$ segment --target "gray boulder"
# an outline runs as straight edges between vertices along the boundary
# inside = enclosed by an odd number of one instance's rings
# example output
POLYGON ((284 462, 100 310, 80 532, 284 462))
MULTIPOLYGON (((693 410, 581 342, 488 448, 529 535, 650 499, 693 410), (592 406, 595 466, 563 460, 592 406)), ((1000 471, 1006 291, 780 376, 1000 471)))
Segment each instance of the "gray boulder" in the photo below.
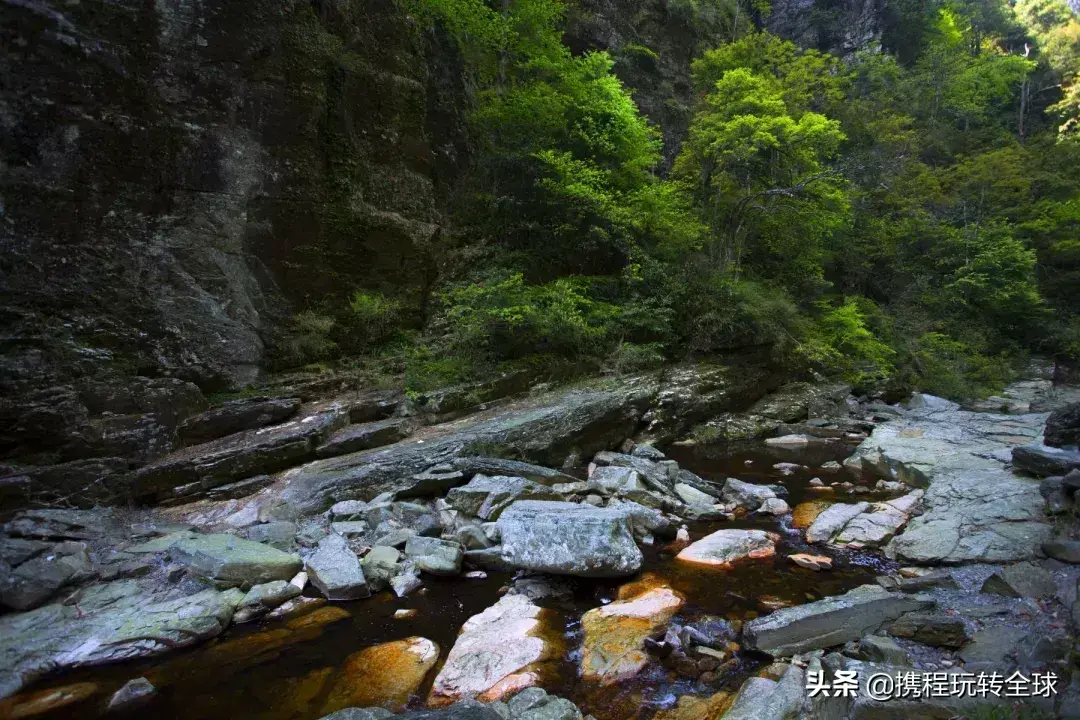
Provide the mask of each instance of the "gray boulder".
POLYGON ((1080 541, 1074 540, 1055 540, 1044 542, 1042 546, 1043 552, 1049 557, 1062 562, 1076 564, 1080 564, 1080 541))
POLYGON ((143 676, 128 681, 111 696, 106 708, 108 712, 126 712, 141 706, 150 701, 156 692, 155 686, 143 676))
POLYGON ((1012 459, 1014 467, 1040 477, 1057 476, 1063 476, 1074 470, 1080 469, 1080 451, 1040 445, 1015 446, 1012 450, 1012 459))
POLYGON ((681 551, 677 556, 678 560, 689 563, 714 566, 726 566, 745 559, 770 557, 775 554, 775 546, 779 539, 778 535, 760 530, 746 529, 721 529, 693 543, 681 551))
POLYGON ((347 600, 367 597, 371 594, 359 559, 349 547, 345 538, 336 534, 330 534, 320 541, 315 552, 307 558, 306 566, 311 582, 328 600, 347 600))
POLYGON ((924 644, 942 647, 957 648, 963 646, 970 638, 966 624, 961 617, 941 612, 925 611, 907 613, 891 624, 888 629, 889 634, 924 644))
POLYGON ((806 530, 806 541, 812 543, 828 542, 852 520, 866 511, 870 507, 868 502, 862 501, 853 504, 839 503, 830 506, 816 517, 814 521, 806 530))
POLYGON ((1004 568, 993 573, 984 583, 981 588, 981 592, 1014 597, 1024 597, 1041 598, 1052 597, 1056 592, 1056 584, 1051 573, 1047 570, 1029 562, 1022 562, 1004 568))
POLYGON ((147 587, 136 580, 120 580, 88 587, 78 599, 78 612, 66 605, 52 604, 27 612, 0 617, 0 697, 7 697, 46 673, 154 656, 176 648, 189 646, 220 634, 229 624, 236 603, 235 590, 224 593, 212 589, 185 596, 148 592, 147 587))
POLYGON ((1057 409, 1050 413, 1047 419, 1044 433, 1046 445, 1059 448, 1080 446, 1080 403, 1073 403, 1057 409))
POLYGON ((596 490, 608 495, 624 493, 635 490, 642 490, 646 489, 642 476, 638 471, 632 468, 611 465, 612 466, 597 466, 589 476, 587 487, 592 490, 596 490))
POLYGON ((283 579, 253 586, 244 596, 240 603, 240 607, 250 607, 266 609, 272 609, 301 594, 302 588, 283 579))
POLYGON ((781 493, 776 492, 776 487, 749 483, 732 478, 728 478, 725 482, 720 498, 727 503, 733 503, 751 510, 757 510, 766 499, 778 497, 781 493))
POLYGON ((598 467, 611 466, 635 469, 647 485, 654 490, 663 493, 671 493, 674 483, 674 475, 670 465, 660 463, 641 457, 609 451, 603 451, 595 455, 594 461, 598 467))
POLYGON ((168 547, 171 560, 186 566, 193 573, 225 584, 246 587, 275 580, 288 580, 301 570, 303 563, 298 555, 284 552, 264 544, 225 534, 210 534, 179 538, 168 547))
POLYGON ((791 664, 784 672, 779 681, 758 677, 751 677, 743 683, 730 708, 723 716, 724 720, 793 720, 800 716, 805 700, 805 679, 803 670, 791 664))
POLYGON ((466 485, 454 488, 447 494, 447 501, 453 508, 466 515, 476 517, 486 521, 496 521, 503 511, 515 501, 524 499, 547 500, 561 500, 561 495, 552 488, 521 477, 493 476, 477 474, 466 485))
MULTIPOLYGON (((70 584, 86 580, 94 576, 94 570, 85 543, 69 541, 53 546, 43 543, 44 547, 33 550, 33 556, 22 561, 12 570, 6 572, 0 571, 0 603, 13 610, 27 610, 42 605, 60 589, 70 584)), ((27 552, 9 553, 9 556, 14 555, 13 559, 24 558, 27 552)), ((15 541, 8 539, 9 551, 15 541)), ((23 541, 26 545, 35 546, 31 541, 23 541)))
POLYGON ((430 574, 447 576, 460 574, 464 555, 464 548, 457 542, 436 538, 416 536, 409 538, 405 546, 405 556, 414 562, 417 568, 430 574))
POLYGON ((617 508, 601 508, 564 502, 520 501, 513 504, 497 521, 502 541, 501 555, 511 566, 541 572, 599 577, 615 577, 635 574, 640 568, 643 556, 634 541, 629 513, 617 508))
POLYGON ((934 603, 910 596, 891 593, 876 585, 863 585, 845 594, 802 605, 780 609, 771 614, 751 621, 744 625, 744 647, 777 656, 786 656, 839 645, 875 632, 885 624, 898 618, 905 613, 930 607, 934 603))

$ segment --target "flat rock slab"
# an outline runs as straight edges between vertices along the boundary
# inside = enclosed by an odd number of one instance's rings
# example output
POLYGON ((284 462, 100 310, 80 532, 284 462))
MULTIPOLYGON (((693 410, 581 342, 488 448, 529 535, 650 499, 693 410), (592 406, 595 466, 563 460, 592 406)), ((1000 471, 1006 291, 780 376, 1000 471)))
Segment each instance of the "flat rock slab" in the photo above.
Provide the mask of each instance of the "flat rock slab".
POLYGON ((409 437, 410 429, 405 419, 395 419, 349 425, 333 433, 317 448, 316 455, 321 458, 331 457, 388 445, 409 437))
POLYGON ((546 612, 522 595, 506 595, 492 606, 466 621, 433 685, 430 698, 431 704, 443 704, 467 698, 474 698, 487 702, 501 699, 525 688, 537 685, 541 678, 541 663, 558 657, 558 648, 546 619, 546 612))
POLYGON ((781 609, 769 615, 752 620, 744 626, 744 647, 781 657, 837 646, 875 632, 883 625, 896 619, 905 613, 930 607, 934 603, 905 595, 891 593, 876 585, 864 585, 845 594, 798 606, 781 609))
POLYGON ((662 582, 657 581, 646 583, 639 582, 626 587, 627 593, 620 592, 619 601, 587 611, 581 619, 584 633, 581 664, 581 675, 584 679, 596 681, 603 685, 612 684, 634 676, 645 667, 649 659, 645 649, 646 638, 663 629, 677 610, 683 605, 683 598, 662 582))
POLYGON ((532 405, 497 414, 481 413, 463 420, 426 429, 422 442, 409 440, 388 446, 311 462, 283 473, 279 499, 297 514, 317 513, 339 500, 357 498, 370 499, 384 492, 394 492, 403 497, 441 492, 465 483, 475 473, 518 476, 546 484, 576 481, 570 476, 531 464, 480 457, 481 448, 510 449, 536 463, 561 464, 570 452, 589 454, 631 435, 659 386, 652 378, 629 381, 621 389, 565 392, 531 400, 532 405), (446 462, 458 471, 445 482, 425 471, 446 462))
POLYGON ((48 605, 29 612, 0 617, 0 697, 7 697, 44 674, 82 667, 150 657, 175 648, 189 646, 218 635, 229 624, 236 601, 235 590, 223 593, 209 590, 186 596, 149 592, 147 587, 134 580, 122 580, 90 587, 82 593, 78 608, 57 604, 48 605))
POLYGON ((1037 482, 1014 474, 1008 468, 1014 446, 1029 444, 1041 434, 1045 414, 1006 415, 963 411, 948 405, 941 409, 926 407, 910 411, 904 417, 879 425, 844 464, 851 469, 885 479, 928 488, 922 500, 925 512, 914 519, 886 545, 886 554, 901 561, 919 564, 953 564, 973 562, 1008 562, 1034 558, 1041 544, 1051 536, 1037 482))
POLYGON ((301 398, 252 398, 230 401, 207 411, 187 418, 181 422, 177 429, 180 438, 188 445, 203 443, 246 430, 259 428, 284 421, 296 413, 301 407, 301 398))
POLYGON ((314 457, 314 449, 325 437, 348 422, 348 413, 341 408, 332 407, 279 425, 241 432, 206 443, 185 448, 140 469, 135 475, 133 493, 137 499, 147 500, 196 497, 210 489, 247 478, 280 470, 314 457))
POLYGON ((588 505, 562 502, 518 501, 500 516, 497 526, 502 540, 502 558, 513 567, 549 573, 597 577, 614 577, 632 575, 640 569, 643 557, 632 535, 630 512, 617 508, 596 508, 588 505))
POLYGON ((678 554, 677 560, 688 563, 718 567, 725 567, 741 560, 772 557, 775 553, 775 546, 779 539, 776 534, 758 530, 724 529, 715 532, 693 543, 678 554))
POLYGON ((170 557, 176 562, 182 563, 195 573, 204 577, 239 586, 246 587, 275 580, 288 580, 301 570, 303 563, 298 555, 287 553, 264 544, 225 534, 195 535, 179 537, 168 546, 170 557))

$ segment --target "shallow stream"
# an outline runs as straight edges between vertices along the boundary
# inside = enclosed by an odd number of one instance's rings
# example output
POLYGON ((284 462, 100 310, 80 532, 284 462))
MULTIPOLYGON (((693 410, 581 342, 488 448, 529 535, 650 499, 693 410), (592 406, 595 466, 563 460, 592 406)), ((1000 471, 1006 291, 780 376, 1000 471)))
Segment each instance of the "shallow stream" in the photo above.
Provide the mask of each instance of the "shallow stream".
MULTIPOLYGON (((491 572, 483 579, 425 577, 424 590, 399 600, 387 591, 365 600, 324 606, 317 620, 267 623, 233 627, 212 642, 150 661, 83 670, 53 679, 37 688, 85 683, 86 698, 38 718, 97 718, 109 696, 128 680, 144 675, 160 690, 151 703, 138 711, 139 716, 174 720, 311 720, 337 709, 327 702, 331 678, 351 654, 368 646, 413 636, 423 636, 438 644, 445 659, 463 622, 496 602, 513 576, 491 572), (403 608, 416 609, 416 616, 395 620, 394 612, 403 608)), ((893 566, 878 552, 837 552, 808 547, 786 517, 751 517, 733 521, 689 524, 693 541, 721 528, 751 527, 775 531, 783 537, 773 558, 753 560, 729 570, 710 570, 681 563, 661 547, 646 548, 644 571, 658 575, 687 599, 674 622, 689 621, 708 613, 737 623, 782 605, 799 604, 838 594, 870 581, 893 566), (818 573, 795 565, 786 558, 797 551, 831 555, 834 569, 818 573)), ((564 656, 544 682, 545 689, 570 699, 600 720, 646 719, 686 694, 711 695, 719 689, 734 689, 768 659, 739 651, 736 662, 710 685, 673 673, 655 660, 634 679, 603 689, 579 679, 577 668, 581 644, 580 618, 584 611, 615 599, 619 581, 575 580, 572 600, 551 606, 564 630, 564 656)), ((670 448, 669 457, 708 480, 720 481, 729 476, 756 483, 779 483, 789 489, 788 504, 826 498, 853 502, 858 496, 824 493, 808 488, 811 477, 834 478, 821 472, 820 465, 849 455, 853 446, 840 442, 796 450, 714 445, 670 448), (772 465, 782 461, 806 466, 786 476, 772 465)), ((422 705, 439 666, 427 678, 411 705, 422 705)))

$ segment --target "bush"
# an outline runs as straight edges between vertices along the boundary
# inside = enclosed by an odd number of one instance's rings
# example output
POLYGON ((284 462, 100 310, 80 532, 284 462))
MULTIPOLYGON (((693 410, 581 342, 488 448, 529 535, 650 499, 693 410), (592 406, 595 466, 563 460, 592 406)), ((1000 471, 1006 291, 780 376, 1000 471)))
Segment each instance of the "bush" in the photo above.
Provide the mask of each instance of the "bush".
POLYGON ((359 290, 354 293, 349 305, 349 311, 345 313, 338 324, 339 344, 343 347, 355 351, 371 349, 394 339, 400 335, 403 323, 404 309, 401 303, 378 292, 370 292, 359 290))
POLYGON ((820 363, 826 370, 839 373, 849 382, 857 386, 884 379, 894 371, 893 358, 897 352, 880 340, 867 326, 864 314, 857 299, 848 297, 838 307, 831 307, 826 300, 817 304, 821 314, 803 347, 808 359, 820 363))
POLYGON ((299 366, 327 359, 336 351, 338 346, 330 337, 336 323, 333 317, 310 310, 295 314, 292 318, 289 329, 283 334, 277 345, 277 352, 281 364, 287 367, 299 366))
POLYGON ((553 353, 570 358, 596 356, 604 350, 618 312, 615 306, 592 300, 583 293, 584 279, 562 278, 546 285, 527 285, 520 272, 487 282, 478 282, 460 287, 448 293, 446 315, 451 343, 459 352, 484 353, 495 359, 521 358, 534 353, 553 353))
POLYGON ((981 354, 966 344, 941 333, 933 332, 922 335, 916 342, 912 351, 912 359, 917 375, 916 382, 921 389, 932 394, 957 400, 984 397, 1001 388, 1016 376, 1013 359, 1007 355, 989 356, 981 354))

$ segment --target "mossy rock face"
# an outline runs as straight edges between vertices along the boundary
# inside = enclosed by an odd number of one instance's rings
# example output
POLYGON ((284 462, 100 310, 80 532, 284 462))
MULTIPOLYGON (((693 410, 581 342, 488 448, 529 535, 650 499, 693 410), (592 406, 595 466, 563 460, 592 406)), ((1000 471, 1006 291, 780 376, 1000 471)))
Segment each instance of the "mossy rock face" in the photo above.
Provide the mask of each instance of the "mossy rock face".
POLYGON ((71 5, 50 17, 10 3, 0 9, 10 52, 0 62, 8 82, 4 97, 12 140, 3 146, 3 200, 6 244, 0 279, 6 291, 5 325, 14 330, 0 353, 4 390, 19 391, 107 371, 183 377, 211 391, 241 387, 256 380, 265 367, 266 341, 291 313, 315 303, 343 304, 356 287, 384 288, 417 305, 429 278, 428 243, 440 226, 438 175, 453 176, 433 147, 464 147, 461 122, 452 107, 464 108, 453 56, 410 24, 404 12, 391 0, 354 0, 330 4, 287 0, 242 4, 213 1, 194 6, 174 0, 149 5, 128 1, 71 5))

